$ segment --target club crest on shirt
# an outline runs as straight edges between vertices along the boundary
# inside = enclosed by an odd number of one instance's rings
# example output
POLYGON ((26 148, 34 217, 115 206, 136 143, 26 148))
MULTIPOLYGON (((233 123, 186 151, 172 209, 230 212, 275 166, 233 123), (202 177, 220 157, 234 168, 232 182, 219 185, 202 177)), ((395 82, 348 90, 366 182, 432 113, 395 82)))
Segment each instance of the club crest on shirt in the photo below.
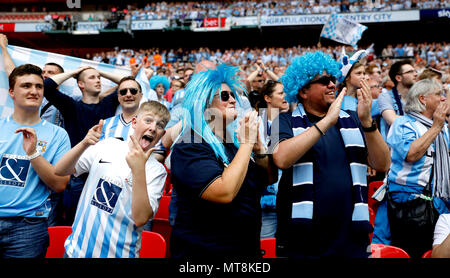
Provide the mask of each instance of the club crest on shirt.
POLYGON ((47 146, 47 142, 44 140, 37 140, 37 144, 36 144, 38 152, 39 151, 41 152, 39 153, 44 153, 46 150, 47 146))
POLYGON ((7 185, 11 186, 24 187, 27 176, 29 170, 30 162, 26 156, 14 155, 8 154, 4 154, 1 159, 0 164, 0 185, 7 185))
POLYGON ((116 185, 110 181, 100 178, 96 188, 92 197, 91 204, 111 214, 115 207, 119 196, 122 190, 122 188, 116 185))

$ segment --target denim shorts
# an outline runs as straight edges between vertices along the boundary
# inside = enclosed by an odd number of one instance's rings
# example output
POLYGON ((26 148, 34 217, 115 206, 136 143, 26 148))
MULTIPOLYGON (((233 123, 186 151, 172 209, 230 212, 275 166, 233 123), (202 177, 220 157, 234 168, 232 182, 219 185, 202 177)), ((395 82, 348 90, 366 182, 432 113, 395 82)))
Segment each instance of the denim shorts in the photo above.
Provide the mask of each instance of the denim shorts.
POLYGON ((47 248, 49 245, 49 240, 47 218, 10 217, 0 217, 0 258, 44 258, 46 254, 47 248))

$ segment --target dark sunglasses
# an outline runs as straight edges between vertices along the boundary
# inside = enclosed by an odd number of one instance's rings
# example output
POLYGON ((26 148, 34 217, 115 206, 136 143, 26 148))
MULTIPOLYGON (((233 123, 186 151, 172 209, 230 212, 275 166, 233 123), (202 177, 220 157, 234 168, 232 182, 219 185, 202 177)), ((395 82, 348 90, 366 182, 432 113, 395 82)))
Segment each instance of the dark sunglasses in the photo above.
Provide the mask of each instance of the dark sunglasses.
POLYGON ((309 84, 310 85, 317 83, 327 86, 329 85, 330 81, 336 84, 336 77, 335 77, 331 75, 324 75, 319 78, 315 80, 310 81, 309 84))
POLYGON ((138 93, 138 89, 136 88, 126 88, 119 90, 119 93, 121 96, 125 96, 126 95, 129 90, 132 95, 136 95, 138 93))
POLYGON ((220 93, 220 97, 223 102, 227 102, 229 100, 230 96, 234 98, 235 100, 236 98, 234 92, 230 91, 221 91, 220 93))

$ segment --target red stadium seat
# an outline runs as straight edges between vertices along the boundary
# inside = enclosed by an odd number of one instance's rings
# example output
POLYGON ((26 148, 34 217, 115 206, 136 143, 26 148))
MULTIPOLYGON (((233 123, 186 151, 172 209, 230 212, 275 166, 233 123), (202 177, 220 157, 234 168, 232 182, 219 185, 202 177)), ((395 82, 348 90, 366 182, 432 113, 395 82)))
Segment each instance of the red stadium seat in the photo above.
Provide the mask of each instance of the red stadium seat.
POLYGON ((166 254, 166 242, 164 238, 159 234, 154 232, 147 231, 143 231, 141 245, 141 249, 139 253, 139 257, 142 258, 165 258, 166 254))
POLYGON ((376 215, 376 214, 373 209, 369 207, 369 220, 373 227, 374 227, 374 223, 376 215))
POLYGON ((260 240, 261 244, 261 249, 263 252, 263 258, 276 258, 276 238, 265 238, 260 240))
POLYGON ((171 235, 172 227, 169 223, 169 219, 159 219, 157 218, 152 220, 152 232, 153 232, 160 234, 165 240, 166 244, 166 257, 169 258, 170 256, 170 239, 171 235))
POLYGON ((164 164, 164 167, 167 173, 167 176, 165 182, 165 186, 163 195, 171 195, 172 189, 171 174, 170 169, 168 169, 164 164))
POLYGON ((159 205, 159 207, 154 217, 154 219, 163 219, 168 220, 169 216, 169 205, 171 198, 171 196, 162 196, 159 205))
POLYGON ((65 249, 64 248, 64 243, 67 238, 72 232, 72 227, 70 226, 55 226, 53 227, 48 227, 49 237, 49 246, 47 249, 46 258, 63 258, 64 256, 65 249))
POLYGON ((423 254, 422 257, 423 258, 431 258, 432 250, 429 250, 423 254))
POLYGON ((372 243, 371 245, 372 249, 372 257, 375 258, 410 258, 409 254, 407 252, 400 248, 393 246, 381 244, 372 243))
POLYGON ((369 183, 368 188, 368 204, 369 208, 371 208, 374 210, 375 214, 378 206, 378 201, 372 198, 372 196, 376 191, 379 187, 383 185, 383 181, 373 181, 369 183))
MULTIPOLYGON (((375 213, 373 209, 369 207, 369 220, 372 226, 374 227, 374 223, 376 214, 375 213)), ((372 239, 373 233, 370 233, 369 236, 371 242, 372 239)))

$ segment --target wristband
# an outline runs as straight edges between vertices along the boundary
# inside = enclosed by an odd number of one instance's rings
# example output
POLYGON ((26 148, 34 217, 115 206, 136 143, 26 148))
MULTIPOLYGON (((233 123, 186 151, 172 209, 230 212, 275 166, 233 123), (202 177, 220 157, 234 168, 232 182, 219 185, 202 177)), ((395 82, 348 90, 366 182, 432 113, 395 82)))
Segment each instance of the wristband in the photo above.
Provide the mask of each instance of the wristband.
POLYGON ((362 130, 365 132, 372 132, 376 130, 377 130, 377 128, 376 121, 374 120, 372 120, 372 122, 371 126, 367 128, 363 126, 362 125, 362 130))
POLYGON ((262 159, 266 157, 268 155, 266 154, 258 154, 254 153, 254 157, 260 159, 262 159))
POLYGON ((36 158, 42 154, 37 150, 36 151, 34 154, 27 156, 28 160, 32 160, 32 159, 36 158))
POLYGON ((326 135, 325 134, 316 124, 315 122, 313 125, 318 131, 319 131, 322 136, 326 135))

